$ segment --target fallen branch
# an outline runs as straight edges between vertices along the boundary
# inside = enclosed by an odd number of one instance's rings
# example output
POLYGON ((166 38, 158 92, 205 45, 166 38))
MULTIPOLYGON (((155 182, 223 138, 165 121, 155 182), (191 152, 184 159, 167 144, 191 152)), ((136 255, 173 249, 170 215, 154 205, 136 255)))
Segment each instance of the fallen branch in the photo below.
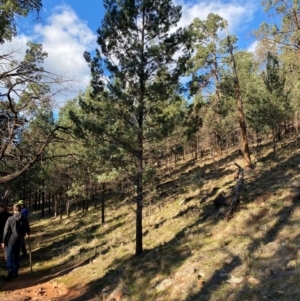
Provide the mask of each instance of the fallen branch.
POLYGON ((243 188, 244 180, 244 169, 236 163, 234 161, 234 164, 238 167, 238 171, 236 175, 237 180, 237 184, 234 190, 234 191, 229 209, 226 215, 226 221, 229 221, 233 216, 236 211, 238 205, 240 201, 240 195, 243 188))

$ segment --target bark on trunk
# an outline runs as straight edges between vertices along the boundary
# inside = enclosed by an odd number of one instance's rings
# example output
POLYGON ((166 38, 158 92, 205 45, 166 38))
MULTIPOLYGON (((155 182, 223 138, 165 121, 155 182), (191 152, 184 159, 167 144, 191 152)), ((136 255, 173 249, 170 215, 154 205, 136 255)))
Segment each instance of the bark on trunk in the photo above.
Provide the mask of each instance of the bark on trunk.
POLYGON ((102 184, 101 199, 101 221, 103 225, 105 222, 105 183, 102 184))
POLYGON ((43 189, 42 187, 43 190, 41 194, 42 201, 41 208, 41 217, 43 218, 45 214, 45 199, 44 184, 44 178, 42 181, 42 185, 43 189))
POLYGON ((68 197, 67 196, 66 203, 66 210, 67 218, 70 218, 70 201, 68 197))
POLYGON ((142 172, 143 168, 142 163, 143 165, 142 158, 142 153, 140 153, 140 155, 138 159, 138 165, 137 180, 137 184, 136 211, 136 250, 135 255, 139 255, 143 253, 143 241, 142 226, 142 222, 143 202, 143 185, 142 180, 143 174, 142 172))
POLYGON ((241 94, 238 78, 236 66, 234 57, 233 52, 233 50, 229 35, 227 30, 227 32, 228 46, 231 57, 231 61, 234 80, 234 85, 236 94, 238 111, 239 122, 241 133, 242 143, 242 147, 243 155, 247 165, 251 167, 251 160, 249 146, 247 136, 247 131, 245 119, 241 94))
POLYGON ((51 214, 51 198, 52 196, 49 192, 48 197, 48 213, 51 214))
POLYGON ((54 200, 54 217, 56 218, 57 217, 58 209, 58 197, 59 196, 55 195, 54 200))
POLYGON ((60 202, 60 219, 62 220, 63 211, 62 208, 62 193, 60 192, 59 200, 60 202))

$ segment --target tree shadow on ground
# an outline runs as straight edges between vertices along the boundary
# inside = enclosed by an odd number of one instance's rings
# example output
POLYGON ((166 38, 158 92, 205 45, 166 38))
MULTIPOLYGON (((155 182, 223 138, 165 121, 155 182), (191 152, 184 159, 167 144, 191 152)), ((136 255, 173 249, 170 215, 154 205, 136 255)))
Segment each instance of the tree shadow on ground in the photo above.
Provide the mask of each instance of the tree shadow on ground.
MULTIPOLYGON (((202 205, 200 211, 198 206, 192 205, 178 212, 172 218, 182 218, 189 214, 197 214, 198 218, 195 224, 188 226, 177 233, 173 239, 161 246, 146 251, 143 257, 126 257, 120 260, 115 260, 112 264, 106 275, 87 284, 85 288, 85 293, 78 297, 69 300, 72 301, 94 300, 95 295, 101 294, 101 290, 105 287, 114 285, 117 286, 120 279, 129 283, 135 283, 143 281, 145 283, 145 287, 149 287, 149 283, 159 274, 168 277, 172 274, 174 268, 182 265, 187 258, 191 255, 190 250, 185 250, 186 236, 186 231, 205 221, 210 220, 211 225, 217 223, 220 219, 218 213, 213 206, 213 204, 202 205)), ((242 263, 240 256, 233 256, 231 261, 219 270, 212 276, 211 281, 207 282, 199 293, 201 296, 210 294, 211 289, 220 284, 225 278, 219 275, 220 270, 225 270, 229 273, 242 263)), ((195 167, 189 174, 193 173, 198 174, 212 167, 214 163, 207 164, 203 167, 195 167)), ((179 181, 178 179, 160 185, 158 188, 164 190, 174 186, 179 181)), ((145 292, 139 292, 139 298, 146 299, 155 293, 145 289, 145 292)), ((153 226, 154 230, 160 228, 167 220, 163 220, 153 226)), ((218 173, 218 177, 222 177, 229 174, 226 169, 222 169, 220 173, 218 173)), ((214 196, 218 190, 213 188, 208 194, 208 199, 214 196)), ((233 155, 228 159, 227 157, 223 159, 223 163, 234 159, 237 155, 233 155)), ((76 290, 76 286, 72 289, 76 290)))
MULTIPOLYGON (((80 301, 95 300, 95 294, 100 294, 103 288, 108 285, 117 286, 121 279, 130 285, 132 283, 139 283, 139 288, 144 287, 149 288, 152 280, 161 275, 166 279, 172 276, 176 268, 183 264, 185 260, 191 256, 191 251, 186 245, 188 240, 186 234, 190 229, 194 229, 199 223, 209 220, 211 225, 216 224, 219 220, 218 216, 211 204, 202 204, 201 211, 195 211, 194 204, 190 208, 186 208, 177 214, 172 218, 182 218, 189 214, 194 214, 198 215, 197 220, 195 223, 184 228, 175 235, 174 238, 160 246, 146 251, 144 255, 140 257, 126 257, 114 261, 108 269, 107 273, 102 277, 92 281, 86 285, 84 293, 79 297, 72 298, 64 297, 70 301, 80 301)), ((244 260, 241 256, 232 254, 229 261, 216 270, 214 272, 210 279, 207 280, 199 291, 190 295, 186 300, 199 300, 203 301, 210 300, 214 291, 215 291, 229 279, 219 274, 224 271, 228 274, 233 272, 238 267, 244 264, 244 260)), ((253 238, 248 247, 250 253, 255 253, 262 244, 267 244, 273 241, 281 230, 284 225, 287 224, 293 211, 299 206, 298 201, 294 201, 290 206, 286 206, 277 212, 278 219, 276 224, 271 227, 265 234, 263 239, 259 239, 253 238)), ((277 174, 277 168, 285 170, 295 160, 299 161, 299 155, 294 155, 291 159, 278 163, 277 167, 261 173, 254 181, 252 186, 261 187, 262 180, 267 178, 271 181, 273 176, 277 174)), ((47 281, 60 275, 59 273, 68 273, 78 266, 73 265, 69 267, 63 266, 56 273, 52 273, 48 276, 47 281)), ((243 293, 249 288, 248 284, 243 284, 242 287, 237 287, 236 293, 240 298, 236 300, 243 300, 243 293)), ((140 300, 152 298, 154 291, 145 289, 145 292, 139 292, 140 300)), ((282 182, 288 183, 290 177, 289 173, 281 171, 282 182)), ((82 261, 81 266, 92 262, 93 255, 91 257, 82 261)), ((194 169, 197 175, 204 170, 198 167, 194 169)), ((40 275, 33 276, 34 281, 41 281, 40 275)), ((226 169, 219 173, 219 177, 226 175, 226 169)), ((268 188, 276 189, 271 182, 268 182, 268 188)), ((282 248, 278 248, 278 256, 285 250, 282 248)), ((262 276, 260 281, 265 280, 262 276)), ((214 196, 213 190, 211 196, 214 196)), ((42 252, 46 252, 45 248, 42 252)), ((72 289, 76 290, 76 286, 72 289)))
MULTIPOLYGON (((186 245, 188 241, 187 232, 191 234, 199 223, 204 217, 198 212, 199 219, 190 225, 185 227, 174 236, 174 238, 155 248, 150 250, 145 250, 144 254, 138 257, 126 257, 119 259, 115 259, 111 266, 107 268, 108 272, 101 278, 95 280, 88 283, 84 289, 85 293, 78 297, 70 299, 68 301, 98 300, 94 299, 95 295, 99 296, 103 288, 107 286, 117 286, 120 281, 124 281, 129 287, 131 283, 139 283, 139 296, 140 300, 152 298, 156 294, 154 287, 159 284, 159 279, 153 283, 153 279, 158 275, 168 278, 172 275, 174 268, 182 265, 191 255, 192 249, 186 245), (144 286, 144 291, 140 289, 144 286)), ((211 218, 211 223, 215 223, 217 221, 211 218)), ((76 286, 72 289, 76 290, 76 286)))
MULTIPOLYGON (((228 163, 233 162, 238 156, 234 153, 220 159, 218 162, 205 163, 201 166, 195 166, 191 167, 190 161, 187 165, 183 164, 178 170, 173 170, 173 179, 164 182, 156 186, 157 193, 153 200, 154 205, 161 200, 175 195, 184 194, 191 185, 193 185, 197 188, 201 188, 204 182, 206 182, 212 179, 217 180, 234 173, 234 171, 228 168, 228 163), (183 170, 187 170, 189 167, 189 172, 183 172, 183 170), (223 167, 224 163, 226 165, 223 167)), ((203 199, 203 202, 212 197, 217 192, 214 187, 212 190, 206 194, 206 199, 203 199)), ((231 188, 233 184, 233 181, 227 183, 221 188, 226 189, 231 188), (224 186, 228 186, 227 188, 224 186)), ((203 197, 202 193, 199 197, 203 197)))
MULTIPOLYGON (((89 283, 86 288, 86 292, 78 298, 70 299, 70 301, 94 300, 95 294, 101 292, 101 289, 107 285, 117 285, 120 279, 125 279, 124 281, 130 283, 137 283, 142 281, 145 285, 145 292, 140 292, 140 296, 141 300, 153 297, 148 289, 151 282, 157 275, 163 275, 167 278, 172 277, 173 269, 181 265, 190 256, 189 251, 183 250, 185 243, 185 231, 199 223, 206 221, 209 218, 212 225, 218 222, 218 217, 210 204, 201 208, 202 210, 196 223, 183 229, 171 240, 164 245, 145 252, 144 258, 126 258, 114 262, 111 266, 111 270, 103 277, 89 283)), ((197 300, 206 301, 210 300, 214 292, 221 286, 227 282, 228 278, 221 275, 225 272, 227 274, 234 273, 235 269, 245 264, 245 259, 242 254, 238 255, 232 254, 228 251, 229 256, 229 260, 223 265, 215 271, 209 280, 205 282, 201 289, 196 294, 192 292, 186 300, 197 300)), ((276 214, 277 221, 265 234, 262 239, 252 238, 248 246, 248 251, 250 255, 255 253, 262 245, 266 245, 274 241, 282 229, 289 221, 293 212, 299 205, 299 201, 295 200, 290 205, 284 206, 276 214)), ((276 190, 276 177, 280 176, 283 183, 288 183, 291 176, 286 168, 293 165, 295 160, 299 162, 300 156, 296 154, 289 159, 278 163, 277 166, 266 171, 257 176, 251 184, 251 189, 255 188, 260 189, 266 188, 276 190)), ((245 295, 250 288, 255 291, 255 294, 259 292, 251 284, 243 282, 241 286, 233 290, 237 296, 236 300, 244 300, 245 295)), ((193 174, 197 176, 209 169, 214 168, 214 163, 200 167, 196 167, 189 172, 188 175, 193 174)), ((173 217, 175 218, 181 218, 191 213, 194 214, 194 205, 190 208, 186 208, 173 217)), ((220 178, 229 173, 226 169, 221 169, 217 176, 220 178)), ((279 257, 284 251, 284 247, 279 247, 276 253, 279 257)), ((264 162, 273 159, 273 155, 269 154, 264 158, 264 162)), ((234 154, 231 158, 224 158, 223 164, 236 158, 234 154)), ((246 274, 247 278, 253 270, 250 264, 246 274)), ((180 180, 177 179, 172 182, 167 183, 171 186, 180 180)), ((274 277, 276 278, 281 272, 275 270, 274 277)), ((167 185, 161 185, 161 190, 168 189, 167 185)), ((155 225, 158 229, 165 221, 155 225)), ((265 298, 261 289, 260 299, 265 298)), ((214 191, 211 191, 209 197, 214 197, 214 191)), ((264 277, 260 277, 260 282, 264 284, 264 277)), ((277 278, 282 282, 284 275, 277 278)), ((264 264, 267 269, 269 262, 264 264)), ((276 291, 275 293, 272 300, 276 297, 276 291)))
MULTIPOLYGON (((281 291, 287 291, 287 283, 280 285, 281 282, 287 277, 293 278, 296 275, 288 276, 290 272, 285 271, 282 267, 275 271, 269 271, 269 274, 258 277, 260 285, 255 286, 247 281, 243 281, 241 287, 233 287, 232 290, 234 293, 234 300, 252 300, 250 296, 259 298, 257 300, 277 298, 281 291), (267 288, 263 285, 268 277, 272 277, 277 280, 272 283, 273 287, 269 286, 267 288)), ((276 214, 276 222, 265 234, 262 239, 254 238, 248 246, 249 257, 252 258, 253 254, 262 246, 266 245, 274 241, 285 226, 288 224, 293 212, 300 206, 300 199, 299 192, 296 188, 294 199, 292 196, 287 199, 287 205, 283 204, 281 208, 276 214)), ((277 166, 263 173, 254 180, 257 187, 261 187, 262 180, 268 179, 268 183, 264 183, 268 189, 276 189, 276 181, 273 177, 280 169, 280 178, 284 184, 289 182, 291 176, 286 168, 296 161, 300 162, 300 155, 296 154, 287 160, 278 163, 277 166)), ((216 270, 213 275, 196 294, 190 294, 186 300, 197 301, 197 300, 206 301, 211 300, 213 293, 223 285, 227 285, 228 279, 220 276, 220 271, 216 270)), ((285 248, 281 246, 269 261, 262 262, 259 266, 254 267, 260 271, 267 270, 272 264, 276 267, 276 258, 281 258, 285 248)), ((246 260, 242 258, 243 254, 237 256, 232 256, 232 260, 240 265, 247 264, 246 260)), ((297 300, 290 297, 296 296, 299 297, 300 290, 293 292, 286 300, 297 300)), ((251 265, 246 270, 246 277, 250 277, 253 272, 251 265)), ((231 272, 224 264, 221 269, 223 270, 227 268, 227 273, 231 272)), ((252 220, 249 226, 256 227, 252 220)), ((249 262, 255 265, 255 258, 249 262)), ((298 238, 297 246, 300 247, 300 241, 298 238)), ((229 295, 221 299, 226 301, 229 295)), ((233 272, 236 265, 230 270, 233 272)), ((259 274, 264 274, 256 272, 259 274)), ((298 277, 300 276, 298 272, 298 277)))

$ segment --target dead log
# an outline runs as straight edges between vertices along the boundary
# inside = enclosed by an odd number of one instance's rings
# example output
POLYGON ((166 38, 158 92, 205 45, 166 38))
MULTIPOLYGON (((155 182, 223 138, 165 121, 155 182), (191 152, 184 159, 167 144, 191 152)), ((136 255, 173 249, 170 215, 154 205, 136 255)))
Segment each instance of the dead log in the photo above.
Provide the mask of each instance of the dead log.
POLYGON ((234 161, 234 164, 238 167, 238 171, 235 178, 237 179, 237 184, 234 190, 234 191, 230 205, 229 209, 226 215, 226 221, 229 221, 233 216, 237 209, 238 204, 239 206, 241 192, 243 188, 244 180, 244 169, 236 163, 234 161))

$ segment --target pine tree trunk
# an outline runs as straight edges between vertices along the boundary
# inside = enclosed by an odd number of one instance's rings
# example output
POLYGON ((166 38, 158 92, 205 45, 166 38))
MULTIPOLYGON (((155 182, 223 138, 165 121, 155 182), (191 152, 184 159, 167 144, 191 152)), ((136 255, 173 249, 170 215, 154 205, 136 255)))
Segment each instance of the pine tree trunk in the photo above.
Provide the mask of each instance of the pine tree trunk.
POLYGON ((45 214, 44 215, 45 203, 45 199, 44 184, 44 178, 42 181, 42 189, 43 189, 41 194, 42 200, 41 213, 41 217, 43 218, 45 214))
POLYGON ((136 250, 135 255, 139 255, 143 253, 143 245, 142 224, 142 217, 143 206, 142 204, 143 200, 143 196, 142 175, 142 161, 139 157, 138 168, 139 170, 137 174, 137 189, 136 206, 137 204, 136 213, 136 250))
POLYGON ((52 196, 49 192, 48 197, 48 213, 51 214, 51 198, 52 196))
POLYGON ((32 203, 31 205, 31 193, 32 193, 31 189, 29 189, 28 196, 28 207, 31 207, 32 203))
POLYGON ((60 202, 60 220, 62 220, 63 211, 62 208, 62 193, 60 192, 59 200, 60 202))
POLYGON ((38 192, 36 189, 35 195, 34 208, 34 210, 37 210, 38 194, 38 192))
POLYGON ((70 202, 68 197, 67 196, 66 205, 66 210, 67 218, 70 218, 70 202))
POLYGON ((56 218, 57 217, 58 207, 58 199, 57 201, 58 197, 56 194, 54 197, 54 217, 56 218))
POLYGON ((85 205, 86 207, 85 202, 85 201, 86 200, 82 199, 82 212, 86 211, 85 210, 85 205))
POLYGON ((22 199, 25 200, 26 200, 26 173, 24 173, 23 176, 23 184, 22 199))
POLYGON ((141 131, 138 137, 138 145, 139 149, 137 157, 137 169, 136 190, 137 194, 136 199, 136 248, 135 255, 138 256, 142 254, 143 252, 143 231, 142 222, 143 216, 142 218, 143 208, 143 146, 142 125, 142 116, 140 116, 140 127, 141 131))
POLYGON ((39 207, 36 209, 40 210, 41 208, 41 191, 39 188, 38 197, 38 203, 37 207, 39 207))
POLYGON ((105 183, 102 184, 101 199, 101 221, 103 225, 105 222, 105 183))

